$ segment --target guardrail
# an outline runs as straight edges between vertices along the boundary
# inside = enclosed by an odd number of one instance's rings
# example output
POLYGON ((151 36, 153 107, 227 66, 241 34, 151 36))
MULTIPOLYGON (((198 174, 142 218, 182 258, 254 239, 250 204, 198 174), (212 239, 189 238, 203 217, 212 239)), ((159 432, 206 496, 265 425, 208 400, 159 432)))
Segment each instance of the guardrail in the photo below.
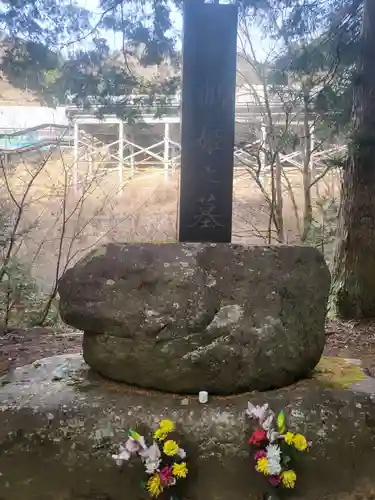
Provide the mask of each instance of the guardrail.
POLYGON ((28 152, 43 149, 47 149, 52 146, 72 147, 73 143, 73 137, 67 126, 55 124, 46 123, 40 125, 14 131, 10 131, 4 132, 4 128, 0 133, 0 152, 7 154, 28 152))

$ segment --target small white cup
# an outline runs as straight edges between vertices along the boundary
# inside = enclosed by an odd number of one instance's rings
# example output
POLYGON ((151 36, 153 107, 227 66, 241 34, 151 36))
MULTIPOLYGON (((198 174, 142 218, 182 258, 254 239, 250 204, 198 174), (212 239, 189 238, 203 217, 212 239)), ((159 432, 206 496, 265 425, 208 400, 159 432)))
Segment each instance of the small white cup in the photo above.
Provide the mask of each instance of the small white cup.
POLYGON ((203 404, 206 404, 208 401, 208 392, 206 391, 200 391, 198 395, 199 402, 203 404))

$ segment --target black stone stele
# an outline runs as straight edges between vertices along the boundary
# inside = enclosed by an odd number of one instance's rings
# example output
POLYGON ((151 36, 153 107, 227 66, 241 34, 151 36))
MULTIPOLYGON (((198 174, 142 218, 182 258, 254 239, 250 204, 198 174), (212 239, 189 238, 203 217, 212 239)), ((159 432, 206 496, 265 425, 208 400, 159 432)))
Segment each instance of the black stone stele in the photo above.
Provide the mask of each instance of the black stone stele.
POLYGON ((181 142, 182 148, 179 217, 179 242, 230 242, 232 229, 233 165, 235 114, 237 19, 238 15, 236 6, 232 5, 191 2, 187 0, 185 4, 184 17, 183 51, 182 102, 181 142))

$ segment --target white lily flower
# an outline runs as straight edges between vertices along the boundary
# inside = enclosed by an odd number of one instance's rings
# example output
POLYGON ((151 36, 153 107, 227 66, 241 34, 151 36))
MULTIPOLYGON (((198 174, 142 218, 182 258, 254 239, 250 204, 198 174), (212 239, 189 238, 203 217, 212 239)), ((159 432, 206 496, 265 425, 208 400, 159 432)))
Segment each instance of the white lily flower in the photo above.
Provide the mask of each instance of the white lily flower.
POLYGON ((265 431, 270 431, 274 422, 274 415, 275 414, 271 413, 262 421, 260 422, 262 427, 265 431))
POLYGON ((160 458, 161 456, 161 452, 157 443, 154 441, 151 446, 140 451, 139 450, 139 454, 142 458, 152 460, 156 460, 160 458))
POLYGON ((259 420, 260 422, 264 420, 268 410, 268 405, 267 403, 262 406, 256 405, 255 407, 252 403, 248 402, 248 407, 245 413, 250 417, 250 418, 259 420))
POLYGON ((131 456, 131 452, 126 449, 125 447, 121 446, 120 445, 119 453, 116 455, 112 455, 112 459, 114 459, 117 465, 120 466, 122 465, 124 461, 128 461, 129 460, 131 456))
POLYGON ((131 453, 137 453, 142 447, 141 443, 139 441, 132 439, 134 438, 129 437, 126 442, 125 445, 126 450, 131 453))
POLYGON ((182 459, 186 458, 187 455, 184 449, 180 448, 177 454, 178 454, 178 456, 182 459))
POLYGON ((130 436, 122 447, 122 444, 119 448, 119 453, 111 456, 116 462, 117 465, 121 466, 124 461, 128 461, 132 456, 147 448, 146 444, 143 438, 136 440, 130 436))
POLYGON ((145 440, 145 439, 142 435, 141 438, 137 441, 140 445, 142 449, 146 449, 147 447, 145 440))
POLYGON ((151 446, 143 450, 139 451, 139 456, 141 456, 143 460, 145 465, 145 469, 147 474, 153 474, 159 468, 161 461, 161 452, 158 444, 154 441, 151 446))
POLYGON ((130 437, 129 435, 128 442, 131 447, 133 445, 134 448, 137 447, 137 451, 140 449, 147 449, 147 447, 144 436, 139 436, 139 438, 138 439, 134 439, 131 435, 130 437))
POLYGON ((141 435, 137 432, 132 429, 130 429, 128 434, 128 438, 130 442, 133 442, 138 444, 138 448, 139 447, 143 449, 147 448, 147 447, 144 436, 141 435))

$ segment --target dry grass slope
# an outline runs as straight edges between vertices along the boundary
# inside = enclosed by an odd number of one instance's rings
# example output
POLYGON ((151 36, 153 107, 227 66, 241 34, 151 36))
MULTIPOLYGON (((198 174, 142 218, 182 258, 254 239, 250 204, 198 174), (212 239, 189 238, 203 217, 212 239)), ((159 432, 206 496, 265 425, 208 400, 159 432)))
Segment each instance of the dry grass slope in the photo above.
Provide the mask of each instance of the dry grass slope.
POLYGON ((10 84, 4 76, 0 75, 0 106, 12 106, 25 105, 29 106, 32 105, 39 106, 40 104, 35 95, 31 91, 19 89, 10 84))
MULTIPOLYGON (((178 191, 179 179, 178 171, 172 172, 167 182, 162 171, 154 168, 140 171, 132 178, 127 177, 121 190, 118 181, 118 172, 107 168, 105 164, 96 163, 91 175, 86 171, 79 171, 79 187, 74 189, 72 162, 70 155, 54 155, 39 172, 29 190, 22 209, 18 255, 33 271, 33 275, 47 288, 56 280, 56 266, 59 261, 58 275, 97 244, 113 241, 133 242, 138 241, 175 241, 177 236, 178 191)), ((242 172, 235 175, 233 215, 233 241, 248 244, 264 243, 267 239, 269 223, 269 207, 255 182, 242 172)), ((3 175, 0 185, 0 196, 9 213, 17 211, 15 202, 20 203, 30 181, 38 170, 38 160, 31 165, 25 161, 7 171, 6 183, 3 175)), ((284 211, 286 238, 288 243, 299 242, 297 218, 301 224, 303 200, 302 177, 299 171, 289 171, 288 176, 293 188, 294 203, 299 207, 297 214, 289 193, 285 190, 284 211)), ((338 177, 334 172, 326 176, 313 191, 315 200, 338 198, 338 177)), ((265 179, 265 188, 269 190, 269 179, 265 179)), ((316 205, 315 210, 316 217, 321 216, 316 205)))

